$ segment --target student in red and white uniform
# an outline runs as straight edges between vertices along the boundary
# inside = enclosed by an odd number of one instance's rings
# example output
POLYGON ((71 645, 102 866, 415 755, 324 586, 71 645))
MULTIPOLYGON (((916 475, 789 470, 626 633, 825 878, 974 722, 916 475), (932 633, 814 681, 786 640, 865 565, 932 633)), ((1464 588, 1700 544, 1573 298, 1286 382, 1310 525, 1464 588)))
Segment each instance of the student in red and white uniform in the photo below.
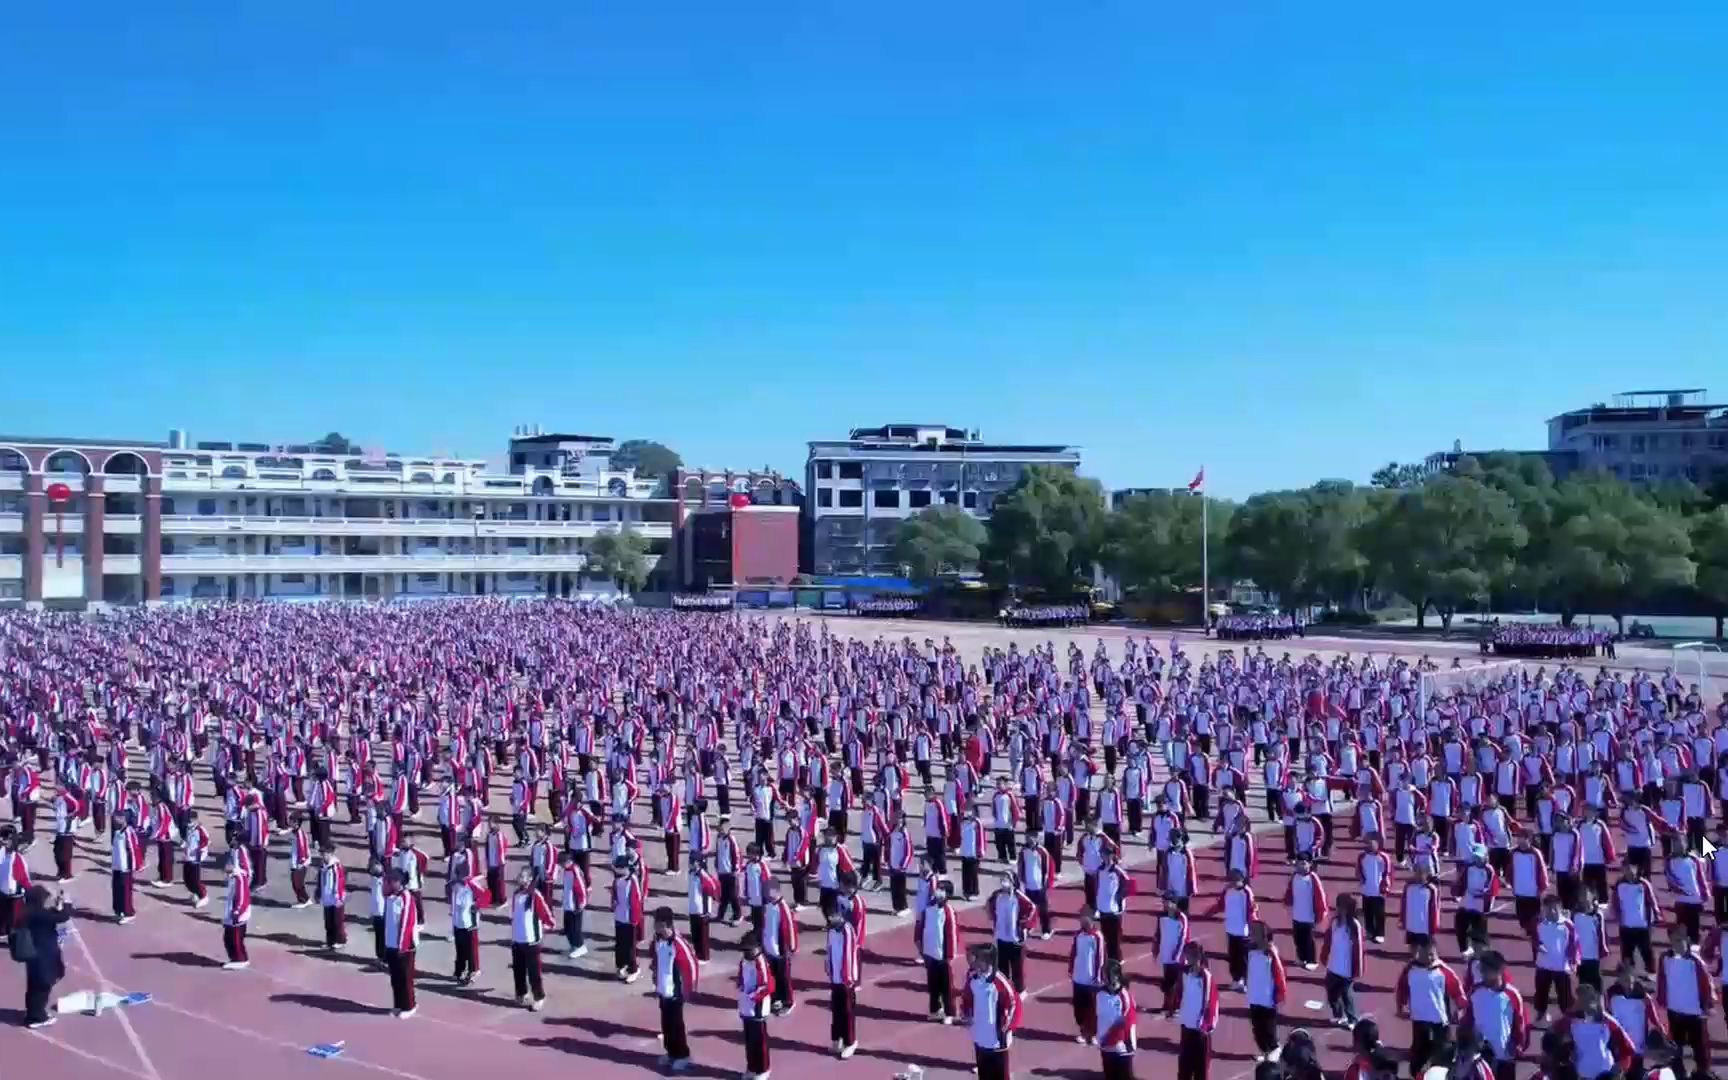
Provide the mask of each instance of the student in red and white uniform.
POLYGON ((637 945, 643 922, 646 892, 633 855, 615 861, 611 897, 611 904, 614 926, 614 959, 618 977, 626 983, 634 983, 640 977, 640 968, 637 956, 637 945))
POLYGON ((1656 996, 1650 989, 1648 977, 1641 972, 1635 971, 1632 965, 1622 965, 1603 996, 1604 1012, 1619 1022, 1632 1046, 1635 1063, 1643 1060, 1651 1035, 1667 1035, 1667 1026, 1660 1013, 1656 996))
POLYGON ((1695 943, 1702 940, 1702 914, 1712 901, 1712 885, 1709 865, 1701 855, 1693 853, 1679 853, 1666 860, 1666 878, 1673 894, 1675 918, 1686 929, 1689 939, 1695 943))
POLYGON ((460 986, 469 986, 480 973, 479 930, 480 912, 492 902, 483 877, 476 866, 467 877, 448 882, 447 893, 452 928, 454 963, 453 977, 460 986))
POLYGON ((500 826, 497 815, 493 814, 489 820, 485 835, 484 850, 487 890, 493 906, 500 906, 505 902, 508 892, 504 885, 510 842, 507 835, 500 826))
POLYGON ((1667 1014, 1669 1031, 1678 1049, 1690 1048, 1693 1052, 1698 1074, 1708 1075, 1710 1071, 1709 1041, 1704 1028, 1716 1000, 1715 986, 1708 964, 1699 954, 1684 927, 1672 927, 1669 933, 1669 949, 1664 952, 1657 968, 1657 997, 1667 1014))
POLYGON ((1628 859, 1624 865, 1621 878, 1614 886, 1610 906, 1619 928, 1622 962, 1629 961, 1635 954, 1641 958, 1646 972, 1655 970, 1652 935, 1654 927, 1662 923, 1663 917, 1656 893, 1650 882, 1643 878, 1638 864, 1628 859))
POLYGON ((1160 967, 1164 1018, 1169 1019, 1176 1015, 1180 993, 1180 982, 1186 959, 1186 949, 1190 939, 1189 917, 1179 907, 1173 894, 1164 894, 1162 910, 1154 926, 1153 953, 1160 967))
POLYGON ((1385 941, 1386 914, 1386 898, 1395 885, 1392 859, 1381 849, 1381 836, 1375 832, 1365 838, 1364 849, 1357 861, 1357 874, 1361 901, 1363 928, 1376 944, 1385 941))
POLYGON ((202 908, 209 903, 208 891, 202 880, 202 866, 208 857, 211 840, 208 830, 201 824, 196 811, 189 811, 185 817, 185 824, 180 841, 183 884, 193 899, 193 908, 202 908))
POLYGON ((1472 942, 1478 929, 1487 929, 1487 916, 1499 892, 1501 879, 1489 862, 1487 849, 1478 843, 1466 853, 1466 861, 1459 869, 1454 882, 1453 893, 1458 902, 1454 915, 1454 929, 1459 952, 1468 958, 1473 952, 1472 942))
POLYGON ((111 896, 114 914, 121 925, 129 923, 135 918, 134 891, 135 874, 143 862, 144 852, 143 841, 135 825, 135 819, 130 811, 116 819, 111 835, 111 896))
POLYGON ((1549 869, 1543 853, 1536 847, 1531 832, 1527 830, 1518 834, 1517 845, 1510 855, 1508 879, 1514 899, 1515 914, 1520 926, 1527 935, 1531 934, 1540 915, 1542 898, 1549 890, 1549 869))
POLYGON ((1527 1049, 1530 1027, 1522 996, 1506 980, 1503 959, 1497 954, 1490 953, 1481 959, 1481 979, 1467 998, 1466 1020, 1475 1030, 1490 1061, 1495 1080, 1514 1080, 1516 1059, 1527 1049))
POLYGON ((980 1080, 1008 1080, 1010 1074, 1009 1057, 1014 1031, 1019 1028, 1022 1018, 1021 996, 1007 976, 996 967, 994 949, 981 944, 969 949, 969 975, 961 996, 960 1015, 968 1027, 975 1049, 976 1074, 980 1080))
POLYGON ((1573 987, 1581 957, 1579 936, 1575 924, 1563 909, 1559 897, 1553 893, 1543 897, 1543 910, 1532 931, 1534 951, 1535 983, 1534 1003, 1538 1022, 1546 1022, 1548 1004, 1552 993, 1562 1013, 1572 1009, 1574 997, 1573 987))
POLYGON ((676 932, 673 910, 667 906, 661 906, 654 911, 654 937, 650 943, 651 971, 654 992, 660 1007, 663 1053, 660 1065, 675 1072, 685 1071, 692 1062, 684 1013, 685 1004, 696 994, 699 966, 695 953, 688 941, 676 932))
POLYGON ((322 913, 326 949, 334 951, 345 948, 347 944, 345 913, 347 894, 346 872, 338 857, 336 847, 328 844, 320 853, 317 884, 317 894, 322 913))
POLYGON ((6 942, 24 914, 24 897, 31 885, 25 854, 25 842, 21 834, 15 834, 10 825, 0 830, 0 945, 6 942))
POLYGON ((767 1019, 770 1013, 769 1003, 774 987, 774 977, 761 949, 759 937, 752 931, 745 934, 741 944, 741 956, 736 977, 738 992, 738 1009, 742 1024, 746 1061, 743 1080, 762 1080, 770 1075, 770 1053, 767 1029, 767 1019))
POLYGON ((1197 942, 1190 942, 1186 950, 1184 971, 1179 984, 1180 997, 1178 1014, 1181 1030, 1179 1038, 1177 1062, 1177 1080, 1209 1080, 1212 1034, 1219 1016, 1218 988, 1209 967, 1205 948, 1197 942))
POLYGON ((1322 882, 1307 856, 1299 854, 1295 860, 1284 900, 1290 912, 1297 959, 1307 971, 1318 967, 1316 959, 1315 928, 1324 924, 1329 912, 1327 896, 1322 882))
MULTIPOLYGON (((55 816, 53 850, 57 881, 64 883, 72 880, 75 839, 80 820, 86 811, 86 805, 78 794, 68 789, 62 789, 57 793, 53 804, 55 816)), ((27 848, 31 842, 20 833, 27 848)))
POLYGON ((1395 993, 1397 1016, 1410 1019, 1412 1027, 1411 1060, 1412 1078, 1421 1076, 1433 1048, 1447 1040, 1447 1029, 1461 1017, 1467 1006, 1463 983, 1452 969, 1437 958, 1432 940, 1415 945, 1413 959, 1401 972, 1395 993))
POLYGON ((1090 908, 1082 908, 1079 917, 1079 925, 1071 942, 1069 963, 1072 985, 1072 1004, 1077 1033, 1076 1040, 1084 1044, 1093 1039, 1096 1022, 1095 999, 1104 984, 1104 969, 1108 962, 1104 938, 1096 923, 1095 915, 1090 908))
POLYGON ((303 814, 295 813, 292 818, 292 826, 289 837, 290 847, 289 857, 291 888, 294 898, 293 908, 298 909, 310 906, 312 901, 307 886, 307 876, 312 863, 312 839, 306 826, 303 814))
POLYGON ((224 948, 227 960, 222 966, 228 970, 240 970, 250 966, 245 940, 252 907, 250 881, 239 866, 230 866, 227 879, 228 889, 222 922, 224 948))
POLYGON ((860 935, 858 929, 845 918, 843 912, 837 910, 828 914, 826 931, 825 968, 830 989, 831 1027, 830 1038, 837 1056, 843 1060, 850 1058, 856 1051, 858 1043, 856 1028, 856 992, 861 980, 860 935))
POLYGON ((1354 993, 1355 982, 1363 976, 1365 932, 1357 915, 1357 902, 1354 896, 1347 894, 1340 897, 1334 914, 1322 942, 1321 962, 1326 971, 1325 984, 1327 1000, 1335 1023, 1341 1027, 1352 1027, 1358 1019, 1354 993))
POLYGON ((1227 965, 1232 981, 1232 988, 1239 991, 1243 988, 1251 925, 1259 916, 1256 899, 1241 870, 1233 868, 1228 871, 1226 885, 1211 907, 1202 914, 1208 916, 1222 913, 1227 947, 1227 965))
POLYGON ((706 857, 692 853, 687 883, 687 912, 690 929, 690 939, 700 962, 705 964, 711 959, 710 925, 718 910, 720 898, 720 886, 718 878, 708 869, 706 857))
POLYGON ((512 964, 516 1004, 527 1004, 531 1011, 538 1012, 544 1008, 545 997, 541 949, 545 934, 556 926, 550 906, 541 891, 533 869, 524 867, 518 876, 517 887, 511 898, 512 964))
POLYGON ((940 880, 931 896, 929 905, 917 916, 914 939, 925 969, 930 1015, 931 1020, 950 1025, 954 1019, 953 1002, 952 964, 960 949, 960 934, 958 918, 951 905, 952 883, 940 880))
POLYGON ((1270 930, 1264 922, 1256 920, 1251 926, 1249 949, 1247 956, 1245 993, 1248 1005, 1251 1028, 1261 1060, 1265 1060, 1278 1046, 1277 1023, 1279 1006, 1286 997, 1287 985, 1285 967, 1272 939, 1270 930))
POLYGON ((1118 863, 1118 852, 1106 848, 1105 863, 1098 876, 1097 894, 1094 906, 1098 916, 1099 925, 1105 937, 1108 959, 1122 960, 1122 943, 1123 923, 1127 899, 1137 893, 1137 883, 1118 863))
POLYGON ((1014 861, 1021 888, 1033 902, 1039 913, 1040 940, 1048 940, 1053 936, 1049 903, 1049 890, 1055 882, 1055 866, 1050 854, 1038 842, 1036 832, 1030 832, 1014 861))
POLYGON ((1134 1080, 1133 1058, 1137 1048, 1137 1010, 1134 998, 1127 986, 1120 963, 1111 963, 1106 966, 1103 988, 1096 994, 1095 1005, 1096 1019, 1094 1040, 1101 1053, 1101 1073, 1104 1080, 1134 1080))
MULTIPOLYGON (((799 946, 799 931, 793 906, 783 897, 778 880, 770 877, 767 881, 761 942, 775 979, 775 991, 772 1011, 775 1016, 789 1015, 795 1009, 792 963, 799 946)), ((789 827, 788 836, 795 830, 789 827)))
POLYGON ((391 868, 384 882, 382 904, 383 909, 382 926, 385 965, 389 973, 392 992, 393 1014, 400 1019, 412 1018, 417 1011, 415 987, 415 963, 421 926, 421 913, 418 899, 407 887, 406 875, 399 869, 391 868))
POLYGON ((1635 1051, 1626 1033, 1617 1020, 1603 1010, 1599 993, 1593 986, 1579 988, 1577 1009, 1559 1020, 1551 1030, 1560 1037, 1569 1039, 1573 1047, 1571 1066, 1580 1080, 1599 1080, 1612 1074, 1625 1075, 1635 1059, 1635 1051))
POLYGON ((986 910, 991 921, 994 937, 997 969, 1005 973, 1017 991, 1024 992, 1024 949, 1029 929, 1037 915, 1036 907, 1028 896, 1020 890, 1017 876, 1010 870, 1002 875, 998 887, 986 902, 986 910))

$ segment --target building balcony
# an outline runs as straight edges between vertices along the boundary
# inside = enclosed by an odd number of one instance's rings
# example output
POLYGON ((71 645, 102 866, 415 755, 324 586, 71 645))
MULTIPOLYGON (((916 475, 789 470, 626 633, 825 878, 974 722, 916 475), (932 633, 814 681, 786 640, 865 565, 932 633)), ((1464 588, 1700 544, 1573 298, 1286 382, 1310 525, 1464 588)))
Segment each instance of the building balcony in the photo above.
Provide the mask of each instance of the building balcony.
POLYGON ((579 553, 548 555, 512 554, 460 555, 323 555, 199 553, 164 555, 161 560, 163 573, 212 575, 250 573, 299 574, 473 572, 580 572, 588 566, 587 556, 579 553))
POLYGON ((19 533, 23 531, 24 523, 24 515, 19 512, 0 512, 0 534, 13 533, 19 533))
POLYGON ((106 554, 103 558, 103 574, 108 575, 117 575, 122 576, 142 574, 142 561, 139 555, 106 554))
MULTIPOLYGON (((472 518, 437 519, 433 518, 403 519, 377 518, 227 516, 215 515, 165 515, 161 521, 164 535, 262 535, 475 537, 477 524, 472 518)), ((479 537, 542 537, 580 539, 591 538, 602 532, 627 528, 650 540, 672 538, 671 522, 548 521, 483 519, 478 524, 479 537)))
POLYGON ((23 577, 23 557, 19 555, 0 555, 0 579, 16 579, 23 577))
POLYGON ((142 517, 138 515, 128 515, 104 514, 103 529, 104 534, 119 535, 139 535, 142 530, 142 517))

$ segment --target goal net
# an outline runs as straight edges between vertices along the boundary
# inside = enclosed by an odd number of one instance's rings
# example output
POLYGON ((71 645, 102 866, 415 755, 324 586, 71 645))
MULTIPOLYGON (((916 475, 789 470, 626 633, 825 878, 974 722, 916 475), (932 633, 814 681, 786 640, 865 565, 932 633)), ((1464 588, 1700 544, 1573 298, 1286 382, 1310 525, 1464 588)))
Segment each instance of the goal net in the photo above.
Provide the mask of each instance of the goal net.
POLYGON ((1675 675, 1683 684, 1697 683, 1702 698, 1707 704, 1712 700, 1711 687, 1711 675, 1713 671, 1720 676, 1728 677, 1728 664, 1723 661, 1724 652, 1721 646, 1711 642, 1695 641, 1675 644, 1671 650, 1671 665, 1675 675))
POLYGON ((1425 715, 1430 705, 1461 696, 1477 696, 1499 692, 1516 694, 1521 688, 1522 661, 1517 660, 1496 660, 1421 673, 1418 688, 1418 715, 1425 715))

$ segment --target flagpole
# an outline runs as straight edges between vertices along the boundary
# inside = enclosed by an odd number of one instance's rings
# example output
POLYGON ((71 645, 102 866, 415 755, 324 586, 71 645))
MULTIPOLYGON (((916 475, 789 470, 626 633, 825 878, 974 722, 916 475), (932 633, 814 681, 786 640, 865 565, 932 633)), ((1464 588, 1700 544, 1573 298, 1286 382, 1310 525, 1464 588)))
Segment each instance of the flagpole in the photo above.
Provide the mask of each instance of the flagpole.
MULTIPOLYGON (((1203 482, 1198 490, 1202 504, 1202 637, 1207 637, 1209 629, 1209 535, 1207 502, 1203 482)), ((1201 476, 1204 477, 1204 469, 1202 465, 1201 476)))

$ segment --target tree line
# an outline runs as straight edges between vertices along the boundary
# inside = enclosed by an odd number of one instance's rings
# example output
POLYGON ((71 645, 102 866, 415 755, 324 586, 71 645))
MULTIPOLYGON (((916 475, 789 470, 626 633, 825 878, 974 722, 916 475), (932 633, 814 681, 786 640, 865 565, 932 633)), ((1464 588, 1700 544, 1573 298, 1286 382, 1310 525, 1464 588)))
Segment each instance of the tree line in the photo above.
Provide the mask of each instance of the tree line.
POLYGON ((1203 498, 1214 585, 1248 578, 1289 608, 1317 604, 1362 611, 1374 600, 1401 598, 1414 608, 1420 626, 1431 613, 1448 627, 1456 613, 1498 605, 1554 611, 1565 622, 1586 611, 1622 618, 1642 607, 1715 616, 1718 638, 1728 611, 1728 481, 1704 490, 1684 481, 1635 486, 1602 472, 1577 472, 1557 482, 1543 460, 1509 453, 1460 458, 1449 473, 1393 464, 1377 472, 1369 485, 1326 479, 1304 489, 1263 492, 1240 503, 1177 491, 1136 495, 1112 511, 1098 482, 1057 468, 1030 468, 1016 487, 996 499, 987 523, 956 507, 935 507, 906 521, 897 539, 896 557, 921 581, 977 570, 993 585, 1072 595, 1091 581, 1096 566, 1109 573, 1131 594, 1168 595, 1199 589, 1203 498))

